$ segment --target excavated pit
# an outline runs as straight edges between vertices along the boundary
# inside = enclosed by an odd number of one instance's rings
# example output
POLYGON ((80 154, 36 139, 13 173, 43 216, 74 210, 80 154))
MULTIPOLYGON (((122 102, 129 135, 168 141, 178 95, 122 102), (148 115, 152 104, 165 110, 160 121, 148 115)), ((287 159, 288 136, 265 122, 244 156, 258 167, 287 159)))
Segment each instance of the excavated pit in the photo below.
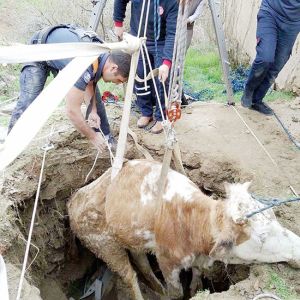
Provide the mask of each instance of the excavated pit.
MULTIPOLYGON (((93 164, 96 153, 86 140, 67 124, 59 113, 50 120, 62 131, 51 138, 55 148, 47 154, 45 170, 43 178, 39 205, 35 223, 29 260, 32 264, 25 276, 30 284, 39 287, 43 300, 71 299, 79 299, 86 288, 99 274, 104 272, 104 264, 80 244, 79 240, 71 233, 66 210, 66 204, 73 192, 85 185, 84 181, 93 164)), ((287 193, 287 181, 279 181, 277 172, 269 173, 269 166, 263 170, 262 159, 253 167, 253 155, 248 142, 246 151, 241 152, 244 132, 235 125, 224 134, 221 129, 227 125, 222 119, 229 111, 222 107, 208 107, 196 106, 192 112, 185 114, 177 131, 181 145, 184 167, 191 180, 196 183, 203 192, 212 197, 224 196, 224 181, 233 182, 242 182, 253 179, 257 193, 266 193, 271 190, 274 194, 287 193), (212 151, 213 139, 214 135, 221 135, 222 151, 212 151), (234 136, 232 149, 236 149, 236 141, 240 143, 239 152, 229 156, 230 144, 226 134, 234 136), (205 123, 197 124, 200 119, 198 115, 204 109, 205 123), (251 156, 252 160, 239 157, 240 153, 251 156), (266 179, 266 173, 271 174, 266 179), (267 179, 270 185, 266 184, 267 179)), ((10 274, 10 291, 13 300, 17 288, 18 280, 12 281, 18 277, 18 273, 13 270, 21 268, 36 190, 43 153, 40 148, 44 144, 37 139, 7 170, 3 179, 0 203, 1 218, 0 227, 0 249, 9 265, 14 266, 10 274)), ((221 295, 217 298, 218 293, 226 291, 230 293, 238 285, 236 299, 246 299, 245 295, 252 294, 247 290, 260 285, 255 282, 260 278, 253 276, 252 267, 238 265, 225 267, 223 263, 215 263, 212 269, 204 273, 199 284, 200 289, 209 291, 217 297, 211 299, 226 299, 221 295)), ((163 137, 154 136, 135 129, 141 142, 158 161, 163 159, 163 137)), ((296 217, 300 210, 293 204, 277 211, 280 220, 290 229, 299 234, 298 222, 296 217)), ((115 287, 107 299, 129 299, 125 288, 118 276, 112 276, 115 287)), ((282 155, 282 160, 293 162, 295 167, 289 169, 291 174, 299 174, 299 155, 289 148, 282 155)), ((91 181, 99 177, 110 165, 109 157, 99 158, 89 180, 91 181)), ((181 279, 185 289, 185 299, 189 299, 189 286, 191 275, 189 270, 181 273, 181 279)), ((141 157, 131 140, 128 141, 126 157, 130 159, 141 157)), ((110 113, 114 133, 118 131, 121 108, 110 113)), ((141 286, 147 300, 164 299, 152 293, 146 287, 141 277, 141 286)), ((267 127, 267 139, 273 139, 270 133, 275 130, 267 127)), ((150 256, 153 268, 157 270, 155 258, 150 256)), ((297 282, 298 275, 293 275, 292 283, 297 282)), ((49 131, 48 127, 41 133, 42 137, 49 131)), ((286 145, 286 139, 281 137, 282 145, 286 145)), ((276 137, 278 143, 280 136, 277 130, 276 137)), ((41 298, 24 297, 25 300, 41 298)), ((284 266, 284 272, 291 271, 284 266)), ((253 125, 256 121, 250 116, 253 125)), ((300 188, 294 183, 295 189, 300 188)))
MULTIPOLYGON (((77 187, 77 170, 79 169, 86 173, 88 168, 92 162, 91 157, 76 162, 76 168, 69 172, 68 176, 69 181, 75 184, 67 188, 62 185, 60 176, 51 176, 51 188, 46 181, 42 191, 45 198, 48 193, 47 190, 51 190, 51 194, 56 196, 54 198, 44 199, 39 203, 32 240, 32 243, 39 248, 39 253, 34 261, 30 271, 34 284, 40 288, 42 299, 47 300, 56 300, 54 291, 56 288, 56 293, 63 295, 68 299, 71 297, 77 299, 84 294, 84 290, 91 284, 96 277, 96 274, 103 271, 104 266, 103 262, 95 257, 89 250, 82 246, 80 242, 72 233, 70 229, 66 208, 66 204, 72 192, 82 186, 79 182, 77 187)), ((205 272, 197 286, 204 290, 208 290, 212 293, 227 291, 231 285, 245 279, 249 276, 249 267, 245 266, 233 265, 226 266, 222 263, 215 263, 212 269, 205 272)), ((17 214, 16 223, 21 233, 24 237, 28 236, 28 229, 30 225, 32 211, 33 209, 34 197, 28 199, 24 199, 15 208, 17 214)), ((191 281, 191 270, 181 272, 181 280, 185 290, 185 300, 191 297, 189 286, 191 281)), ((164 280, 158 270, 158 266, 153 255, 149 255, 149 260, 159 279, 164 280)), ((121 299, 126 295, 126 289, 122 288, 116 275, 113 280, 118 287, 122 296, 121 299)), ((21 259, 24 252, 24 244, 20 247, 13 247, 19 251, 11 254, 21 259)), ((148 296, 148 299, 161 299, 156 295, 152 294, 150 290, 143 285, 144 290, 148 296)), ((33 260, 37 252, 36 247, 31 247, 29 262, 33 260)), ((95 172, 94 177, 96 177, 104 171, 107 165, 100 163, 102 169, 95 172)), ((206 190, 203 185, 199 187, 208 194, 214 196, 219 195, 213 191, 206 190)), ((69 163, 64 166, 60 166, 60 168, 70 168, 69 163)), ((115 299, 110 295, 108 299, 115 299)), ((198 169, 193 169, 194 173, 198 169)))
MULTIPOLYGON (((80 241, 73 235, 70 229, 66 208, 66 203, 74 191, 84 185, 83 180, 93 162, 93 150, 89 156, 81 154, 82 158, 70 161, 66 160, 56 164, 56 155, 49 153, 44 181, 42 186, 41 197, 36 216, 31 248, 29 262, 34 261, 30 269, 31 282, 40 289, 42 299, 46 300, 67 299, 71 297, 78 299, 83 295, 84 291, 93 281, 98 271, 104 268, 103 262, 95 257, 91 252, 81 245, 80 241), (38 247, 39 252, 36 257, 38 247), (79 177, 79 169, 81 174, 79 177)), ((35 197, 34 184, 31 192, 26 180, 30 182, 37 178, 39 167, 38 156, 32 166, 28 168, 31 162, 25 167, 24 182, 13 190, 14 197, 20 199, 14 204, 15 224, 19 231, 18 235, 24 238, 14 240, 6 256, 10 261, 20 264, 24 255, 25 247, 24 239, 28 234, 35 197), (27 173, 29 169, 32 174, 27 173), (27 197, 31 193, 32 197, 27 197)), ((225 266, 221 263, 216 263, 211 271, 204 273, 198 287, 208 290, 212 293, 226 291, 231 285, 248 277, 250 268, 243 266, 225 266)), ((189 299, 191 295, 189 289, 191 278, 191 270, 181 272, 181 280, 185 289, 185 299, 189 299)), ((127 297, 126 289, 115 275, 113 279, 118 291, 118 297, 110 295, 107 299, 123 299, 127 297)), ((100 159, 93 174, 92 179, 101 175, 109 166, 109 159, 100 159)), ((160 279, 162 279, 154 256, 148 256, 153 268, 160 279)), ((143 289, 149 299, 161 299, 143 284, 143 289)), ((218 192, 205 189, 205 184, 199 187, 209 195, 218 195, 218 192)), ((197 169, 189 168, 190 174, 196 173, 197 169)), ((78 147, 83 140, 79 138, 76 143, 78 147)), ((133 150, 130 156, 136 156, 133 150)), ((84 150, 80 145, 79 149, 84 150)))

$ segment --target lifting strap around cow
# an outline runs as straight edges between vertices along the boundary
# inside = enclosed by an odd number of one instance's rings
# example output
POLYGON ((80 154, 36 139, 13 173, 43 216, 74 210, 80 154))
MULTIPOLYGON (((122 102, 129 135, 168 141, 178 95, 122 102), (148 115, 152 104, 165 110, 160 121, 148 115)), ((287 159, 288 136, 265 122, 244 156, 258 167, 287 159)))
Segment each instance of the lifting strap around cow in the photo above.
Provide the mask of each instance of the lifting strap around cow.
POLYGON ((167 119, 165 125, 164 123, 166 138, 166 143, 164 159, 159 181, 158 196, 159 200, 162 197, 170 164, 173 156, 175 167, 180 173, 185 174, 184 167, 183 167, 179 145, 174 128, 174 124, 181 116, 181 101, 183 90, 183 80, 184 64, 186 51, 187 23, 189 0, 182 0, 179 4, 179 9, 178 13, 173 55, 171 72, 170 72, 169 99, 168 98, 165 90, 167 112, 166 113, 167 119))

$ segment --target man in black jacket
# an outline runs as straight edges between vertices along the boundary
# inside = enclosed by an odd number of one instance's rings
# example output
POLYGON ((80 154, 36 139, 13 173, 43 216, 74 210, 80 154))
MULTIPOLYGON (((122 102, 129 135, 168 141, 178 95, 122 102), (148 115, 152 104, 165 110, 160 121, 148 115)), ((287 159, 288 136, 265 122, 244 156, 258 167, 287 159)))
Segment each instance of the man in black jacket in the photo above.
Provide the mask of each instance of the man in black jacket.
MULTIPOLYGON (((146 34, 147 40, 146 44, 150 57, 152 68, 159 68, 159 80, 164 82, 168 91, 168 76, 172 61, 178 10, 178 4, 177 0, 150 0, 150 7, 148 21, 146 25, 146 34)), ((162 132, 162 117, 153 85, 152 80, 148 80, 146 87, 144 83, 136 83, 135 88, 137 98, 137 102, 142 112, 142 116, 138 121, 138 127, 143 128, 147 126, 151 121, 153 117, 153 106, 157 106, 154 113, 156 123, 151 130, 152 133, 158 133, 162 132)), ((143 0, 131 0, 131 7, 130 33, 137 37, 140 21, 142 19, 142 24, 139 36, 144 36, 144 32, 147 7, 147 0, 146 2, 144 15, 142 17, 142 10, 143 0)), ((114 0, 114 12, 113 17, 115 24, 115 32, 121 39, 124 31, 123 22, 125 17, 126 7, 129 0, 114 0)), ((142 56, 140 56, 137 71, 138 77, 145 78, 144 66, 142 56)), ((159 91, 163 112, 165 111, 163 87, 161 83, 157 79, 156 83, 159 91)), ((146 73, 149 74, 149 66, 146 62, 146 73)))
POLYGON ((256 57, 252 65, 241 101, 242 105, 253 109, 267 115, 272 115, 273 111, 262 101, 268 90, 274 82, 281 70, 287 62, 291 54, 294 43, 300 30, 300 0, 262 0, 261 6, 257 18, 257 36, 256 57))
MULTIPOLYGON (((98 130, 99 126, 111 146, 116 146, 113 138, 111 134, 105 108, 102 102, 100 92, 96 84, 101 78, 106 82, 112 82, 118 84, 127 81, 129 75, 131 55, 118 51, 114 51, 111 53, 106 53, 99 56, 98 60, 85 71, 65 97, 66 103, 66 112, 71 121, 78 131, 85 135, 97 149, 103 151, 107 145, 98 130), (88 105, 86 118, 87 122, 81 112, 81 104, 85 101, 88 105)), ((20 95, 16 106, 11 117, 8 130, 9 132, 26 109, 33 102, 43 89, 50 71, 55 75, 67 65, 71 59, 61 59, 45 62, 29 63, 24 66, 21 72, 20 79, 20 95)), ((77 26, 66 24, 46 28, 34 34, 29 43, 36 44, 42 43, 49 44, 53 43, 102 42, 96 35, 92 36, 91 32, 87 32, 82 28, 77 26)))

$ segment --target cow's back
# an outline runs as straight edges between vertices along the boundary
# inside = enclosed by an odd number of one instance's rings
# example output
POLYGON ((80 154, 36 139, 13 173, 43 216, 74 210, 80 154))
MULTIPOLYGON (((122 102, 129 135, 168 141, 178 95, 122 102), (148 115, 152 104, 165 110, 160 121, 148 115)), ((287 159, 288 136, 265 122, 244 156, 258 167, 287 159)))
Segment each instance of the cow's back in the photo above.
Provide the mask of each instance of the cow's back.
POLYGON ((154 218, 160 203, 157 198, 157 183, 160 173, 160 163, 143 160, 134 160, 126 163, 118 175, 112 182, 107 191, 105 209, 107 222, 113 233, 117 236, 118 240, 127 248, 142 249, 148 242, 151 249, 153 238, 154 218))
POLYGON ((126 248, 147 249, 153 250, 155 246, 155 223, 160 215, 165 203, 174 201, 183 203, 191 200, 194 194, 200 192, 197 186, 192 183, 188 178, 172 170, 169 171, 164 189, 162 199, 158 199, 158 195, 159 181, 162 164, 158 162, 146 160, 134 160, 127 163, 110 185, 107 191, 105 209, 107 222, 113 233, 126 248))

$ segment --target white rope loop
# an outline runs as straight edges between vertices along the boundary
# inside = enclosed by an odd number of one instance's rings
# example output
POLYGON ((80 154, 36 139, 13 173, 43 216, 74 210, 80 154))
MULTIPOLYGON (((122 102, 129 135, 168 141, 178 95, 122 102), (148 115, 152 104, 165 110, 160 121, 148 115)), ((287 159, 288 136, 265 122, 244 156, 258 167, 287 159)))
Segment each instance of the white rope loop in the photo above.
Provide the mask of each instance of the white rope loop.
MULTIPOLYGON (((113 164, 115 157, 112 151, 108 141, 105 137, 104 133, 103 132, 100 127, 98 128, 101 134, 105 141, 107 148, 109 152, 110 158, 111 166, 113 166, 113 164)), ((85 184, 88 180, 88 179, 93 171, 95 167, 97 160, 100 154, 100 149, 99 151, 98 149, 97 154, 91 169, 88 173, 85 179, 85 184)))

